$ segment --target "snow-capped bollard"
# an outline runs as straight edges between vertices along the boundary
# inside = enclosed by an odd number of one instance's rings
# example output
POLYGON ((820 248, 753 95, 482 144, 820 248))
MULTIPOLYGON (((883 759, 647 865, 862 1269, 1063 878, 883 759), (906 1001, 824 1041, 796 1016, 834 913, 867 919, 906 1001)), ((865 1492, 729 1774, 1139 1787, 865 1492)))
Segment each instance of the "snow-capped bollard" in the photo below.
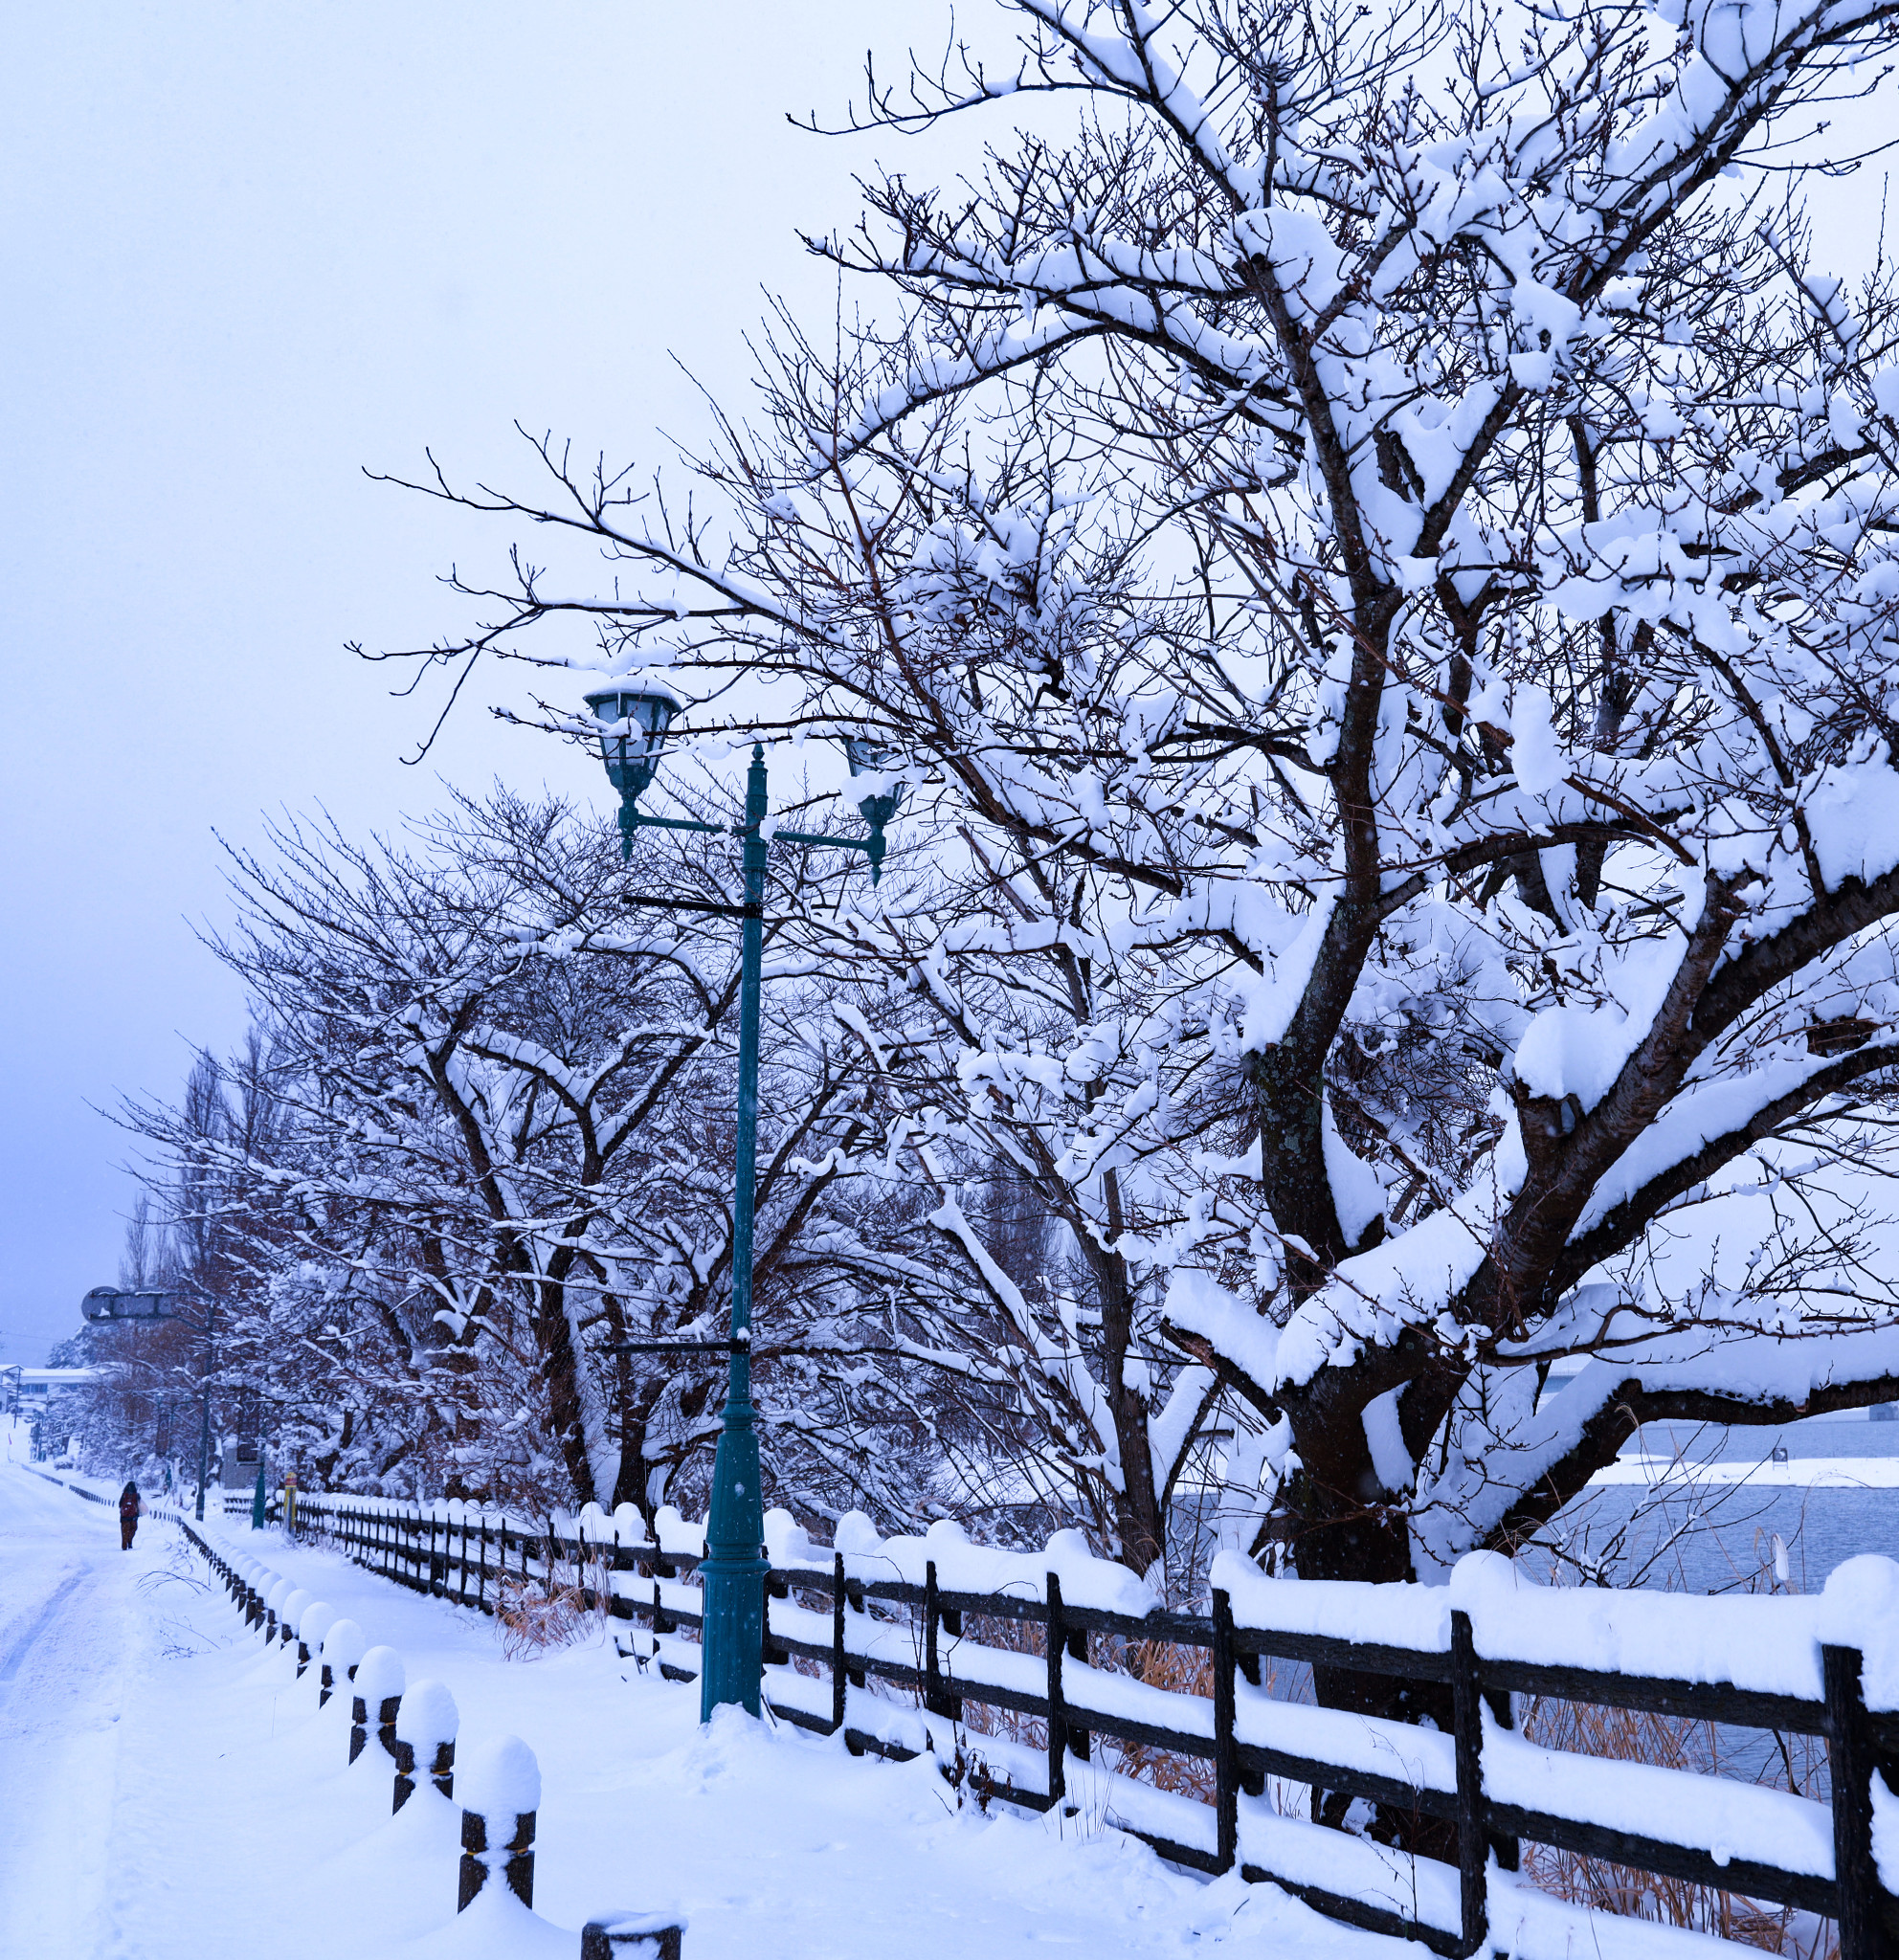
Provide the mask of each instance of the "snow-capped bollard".
POLYGON ((312 1648, 320 1648, 323 1637, 337 1616, 335 1610, 325 1602, 316 1601, 302 1610, 298 1620, 298 1665, 297 1678, 301 1679, 312 1662, 312 1648))
MULTIPOLYGON (((306 1608, 313 1603, 312 1595, 304 1589, 292 1590, 283 1601, 279 1613, 279 1642, 286 1646, 300 1635, 302 1615, 306 1608)), ((299 1674, 307 1660, 307 1654, 300 1657, 299 1674)))
POLYGON ((348 1760, 352 1765, 365 1750, 369 1724, 374 1722, 386 1752, 394 1757, 394 1731, 405 1682, 405 1665, 394 1649, 378 1645, 365 1653, 353 1673, 354 1689, 348 1760))
POLYGON ((403 1696, 396 1722, 393 1752, 396 1764, 391 1813, 400 1811, 414 1792, 417 1764, 421 1763, 441 1797, 454 1799, 454 1763, 459 1713, 448 1686, 436 1681, 422 1681, 411 1685, 403 1696))
POLYGON ((518 1737, 506 1736, 486 1747, 461 1771, 460 1781, 462 1856, 459 1862, 458 1911, 466 1909, 481 1890, 493 1868, 499 1866, 507 1885, 524 1906, 532 1907, 535 1824, 540 1797, 540 1775, 534 1752, 518 1737))
POLYGON ((582 1930, 580 1960, 681 1960, 681 1942, 686 1924, 683 1916, 670 1912, 652 1913, 614 1913, 590 1921, 582 1930))
POLYGON ((345 1680, 353 1680, 356 1666, 366 1650, 367 1642, 361 1628, 350 1619, 336 1619, 329 1627, 323 1640, 320 1707, 324 1706, 345 1680))

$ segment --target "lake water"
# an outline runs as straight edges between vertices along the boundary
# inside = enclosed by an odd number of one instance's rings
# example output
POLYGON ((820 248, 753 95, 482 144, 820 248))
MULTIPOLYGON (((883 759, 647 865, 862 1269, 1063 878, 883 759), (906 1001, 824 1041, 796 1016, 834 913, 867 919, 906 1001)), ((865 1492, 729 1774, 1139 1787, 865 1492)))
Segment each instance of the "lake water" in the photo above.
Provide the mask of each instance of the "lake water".
POLYGON ((1584 1558, 1600 1559, 1609 1581, 1701 1592, 1770 1589, 1776 1534, 1784 1544, 1792 1590, 1817 1592, 1834 1568, 1856 1553, 1874 1552, 1899 1559, 1899 1486, 1855 1488, 1832 1480, 1807 1484, 1780 1482, 1806 1460, 1829 1459, 1849 1474, 1845 1459, 1899 1459, 1899 1422, 1815 1418, 1776 1429, 1728 1429, 1687 1424, 1650 1424, 1625 1447, 1622 1456, 1736 1466, 1760 1464, 1776 1481, 1668 1480, 1654 1493, 1640 1481, 1593 1486, 1560 1513, 1552 1534, 1584 1558), (1776 1445, 1786 1449, 1789 1464, 1766 1469, 1776 1445))

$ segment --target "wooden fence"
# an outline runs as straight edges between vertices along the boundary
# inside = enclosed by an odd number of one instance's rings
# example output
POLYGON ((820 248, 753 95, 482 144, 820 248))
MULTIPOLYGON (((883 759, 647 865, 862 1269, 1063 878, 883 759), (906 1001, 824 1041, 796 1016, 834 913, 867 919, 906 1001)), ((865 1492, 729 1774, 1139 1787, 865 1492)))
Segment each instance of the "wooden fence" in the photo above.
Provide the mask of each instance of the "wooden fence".
MULTIPOLYGON (((1522 1839, 1837 1921, 1842 1960, 1891 1960, 1899 1904, 1883 1886, 1873 1846, 1873 1775, 1899 1792, 1899 1715, 1865 1707, 1859 1648, 1823 1645, 1819 1698, 1480 1654, 1468 1613, 1451 1613, 1448 1651, 1241 1623, 1221 1590, 1205 1615, 1158 1611, 1142 1617, 1064 1602, 1060 1575, 1050 1570, 1036 1598, 941 1588, 932 1563, 921 1582, 850 1574, 839 1551, 829 1562, 775 1566, 769 1571, 765 1701, 780 1720, 890 1758, 977 1749, 1003 1772, 983 1778, 981 1796, 1041 1812, 1069 1801, 1071 1769, 1100 1737, 1212 1765, 1213 1805, 1112 1776, 1113 1822, 1183 1867, 1274 1882, 1333 1918, 1462 1960, 1487 1941, 1492 1872, 1515 1872, 1522 1839), (1512 1695, 1546 1697, 1825 1740, 1830 1761, 1830 1803, 1685 1771, 1538 1749, 1510 1734, 1512 1695), (1441 1684, 1451 1691, 1452 1734, 1272 1699, 1260 1684, 1265 1658, 1441 1684), (1412 1818, 1441 1819, 1455 1832, 1457 1865, 1399 1858, 1361 1839, 1240 1802, 1263 1793, 1270 1779, 1357 1797, 1412 1818), (1211 1659, 1210 1696, 1159 1688, 1100 1664, 1135 1646, 1181 1648, 1211 1659), (959 1727, 969 1702, 1035 1719, 1047 1736, 1040 1751, 959 1727), (1746 1843, 1773 1842, 1783 1863, 1692 1839, 1714 1801, 1746 1843), (1039 1629, 1036 1643, 986 1644, 964 1633, 972 1620, 1039 1629), (870 1691, 873 1679, 916 1696, 914 1710, 870 1691), (1627 1828, 1662 1811, 1679 1835, 1627 1828)), ((299 1500, 299 1531, 323 1534, 361 1564, 415 1590, 492 1614, 516 1585, 570 1587, 586 1606, 633 1624, 669 1679, 696 1679, 697 1648, 676 1637, 699 1626, 694 1551, 493 1519, 486 1514, 308 1495, 299 1500)))

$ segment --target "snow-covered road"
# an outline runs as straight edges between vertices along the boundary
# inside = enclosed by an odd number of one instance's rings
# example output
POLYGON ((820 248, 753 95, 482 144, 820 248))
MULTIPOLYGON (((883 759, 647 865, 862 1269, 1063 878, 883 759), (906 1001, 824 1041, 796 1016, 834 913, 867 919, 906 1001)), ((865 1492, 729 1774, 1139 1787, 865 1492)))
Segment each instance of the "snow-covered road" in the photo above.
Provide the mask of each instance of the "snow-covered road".
MULTIPOLYGON (((516 1940, 507 1952, 578 1953, 578 1926, 606 1909, 678 1904, 690 1919, 689 1960, 996 1960, 1072 1946, 1107 1960, 1205 1951, 1382 1960, 1415 1950, 1344 1930, 1265 1886, 1203 1882, 1170 1870, 1145 1849, 1090 1822, 962 1813, 931 1766, 852 1761, 837 1745, 729 1717, 702 1729, 695 1690, 640 1678, 599 1640, 529 1661, 508 1661, 486 1619, 388 1585, 334 1555, 234 1527, 228 1535, 404 1655, 410 1679, 443 1679, 460 1705, 463 1754, 508 1731, 533 1746, 544 1772, 535 1907, 559 1934, 516 1940)), ((346 1704, 317 1713, 314 1680, 297 1682, 289 1655, 263 1652, 173 1527, 148 1520, 131 1555, 118 1551, 116 1517, 12 1463, 0 1463, 0 1953, 48 1960, 359 1960, 498 1951, 454 1913, 457 1814, 433 1795, 390 1818, 390 1767, 375 1748, 347 1768, 346 1704)))
POLYGON ((87 1951, 88 1927, 98 1922, 120 1765, 127 1685, 139 1663, 124 1636, 145 1617, 129 1606, 139 1582, 154 1570, 150 1550, 121 1554, 114 1515, 10 1467, 0 1503, 0 1913, 8 1932, 0 1950, 52 1954, 87 1951))

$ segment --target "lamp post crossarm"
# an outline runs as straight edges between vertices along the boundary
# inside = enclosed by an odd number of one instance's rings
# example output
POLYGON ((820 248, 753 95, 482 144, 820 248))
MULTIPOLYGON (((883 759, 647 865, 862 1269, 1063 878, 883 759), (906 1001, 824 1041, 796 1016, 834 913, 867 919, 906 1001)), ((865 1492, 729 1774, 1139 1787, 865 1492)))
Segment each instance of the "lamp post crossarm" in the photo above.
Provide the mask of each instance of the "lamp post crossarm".
MULTIPOLYGON (((745 827, 737 825, 719 825, 699 820, 650 815, 639 812, 634 806, 622 804, 622 829, 653 827, 712 835, 746 835, 745 827)), ((857 851, 869 855, 872 849, 870 840, 775 829, 766 839, 767 843, 789 843, 857 851)))
POLYGON ((824 835, 802 833, 779 829, 774 831, 767 841, 772 843, 791 843, 851 850, 874 856, 870 839, 838 837, 824 835))
POLYGON ((705 822, 701 820, 649 815, 638 812, 632 804, 623 802, 621 815, 622 831, 637 827, 656 827, 715 835, 735 834, 735 827, 705 822))
POLYGON ((736 905, 684 899, 673 899, 640 896, 626 896, 621 902, 635 906, 683 911, 746 920, 763 920, 763 904, 736 905))

